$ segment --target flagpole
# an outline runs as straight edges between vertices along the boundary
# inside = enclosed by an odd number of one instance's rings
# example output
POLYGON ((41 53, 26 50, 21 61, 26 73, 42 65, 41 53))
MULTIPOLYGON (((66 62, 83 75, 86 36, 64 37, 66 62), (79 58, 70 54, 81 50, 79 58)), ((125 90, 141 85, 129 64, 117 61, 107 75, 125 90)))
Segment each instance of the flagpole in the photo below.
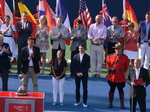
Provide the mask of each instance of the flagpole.
MULTIPOLYGON (((123 0, 123 9, 124 19, 126 19, 126 4, 125 0, 123 0)), ((125 26, 125 21, 124 24, 125 26)), ((124 26, 124 28, 125 28, 125 27, 124 26)))
MULTIPOLYGON (((122 19, 126 19, 126 4, 125 0, 123 0, 123 10, 124 18, 122 19)), ((125 20, 123 20, 124 22, 124 48, 125 46, 125 35, 126 25, 125 20)))
POLYGON ((56 13, 55 11, 56 17, 58 17, 58 2, 60 1, 56 0, 56 13))
MULTIPOLYGON (((103 10, 104 0, 102 0, 102 15, 103 17, 103 12, 104 8, 103 10)), ((103 19, 103 25, 104 23, 104 17, 103 19)))
POLYGON ((102 0, 102 7, 104 4, 104 0, 102 0))
POLYGON ((150 0, 149 1, 149 13, 150 11, 150 0))
POLYGON ((125 17, 126 17, 125 8, 125 4, 126 6, 125 1, 126 0, 123 0, 123 12, 125 17))

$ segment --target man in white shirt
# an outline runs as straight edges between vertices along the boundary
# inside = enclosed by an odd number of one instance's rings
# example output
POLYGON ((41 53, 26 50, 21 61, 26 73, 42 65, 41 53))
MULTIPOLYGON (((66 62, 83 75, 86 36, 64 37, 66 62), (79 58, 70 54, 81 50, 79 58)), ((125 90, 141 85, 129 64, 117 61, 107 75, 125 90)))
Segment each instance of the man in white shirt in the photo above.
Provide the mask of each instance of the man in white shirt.
POLYGON ((137 30, 140 34, 139 39, 138 45, 139 51, 139 59, 141 59, 141 65, 143 65, 143 67, 147 69, 149 68, 150 56, 150 12, 148 12, 147 14, 146 12, 145 19, 145 20, 140 22, 137 30))
POLYGON ((88 107, 87 103, 88 91, 88 72, 90 65, 90 56, 85 53, 85 47, 84 45, 80 45, 79 48, 79 53, 74 56, 73 61, 74 74, 76 87, 76 101, 74 105, 74 106, 78 106, 80 103, 80 83, 82 80, 83 90, 83 107, 88 107))
POLYGON ((87 33, 86 29, 82 28, 82 24, 83 25, 81 20, 77 20, 76 23, 77 28, 73 29, 71 32, 71 40, 72 42, 70 47, 71 53, 71 59, 70 70, 70 74, 71 72, 70 76, 74 76, 73 66, 73 62, 72 64, 73 61, 73 58, 75 54, 79 53, 79 45, 81 45, 81 44, 86 46, 87 34, 87 33))
POLYGON ((131 86, 130 91, 130 112, 136 112, 136 106, 137 102, 138 102, 141 112, 146 112, 146 87, 150 84, 150 80, 148 70, 142 67, 141 68, 141 63, 140 59, 135 59, 134 62, 134 68, 130 70, 127 76, 127 83, 131 86))
POLYGON ((22 72, 24 76, 24 87, 25 91, 28 91, 28 83, 29 77, 31 74, 33 85, 33 91, 36 92, 38 91, 38 86, 37 81, 38 75, 37 75, 40 71, 39 65, 40 57, 40 51, 38 47, 34 46, 34 39, 33 37, 29 37, 27 43, 28 45, 22 49, 22 55, 21 59, 23 64, 22 71, 22 72))
POLYGON ((102 19, 102 14, 98 14, 100 15, 96 15, 95 19, 96 23, 92 24, 89 29, 88 34, 88 38, 91 42, 90 50, 91 56, 91 71, 92 77, 100 77, 101 73, 102 66, 103 52, 103 45, 105 38, 106 40, 107 33, 107 29, 105 25, 101 23, 102 19))
POLYGON ((22 65, 21 60, 21 54, 22 56, 21 52, 22 48, 28 45, 27 44, 28 37, 30 37, 32 32, 32 23, 31 22, 27 20, 27 15, 28 17, 27 12, 22 12, 21 17, 21 21, 19 21, 16 25, 16 27, 18 35, 17 41, 18 47, 18 53, 17 68, 17 74, 20 74, 21 72, 21 63, 22 65))

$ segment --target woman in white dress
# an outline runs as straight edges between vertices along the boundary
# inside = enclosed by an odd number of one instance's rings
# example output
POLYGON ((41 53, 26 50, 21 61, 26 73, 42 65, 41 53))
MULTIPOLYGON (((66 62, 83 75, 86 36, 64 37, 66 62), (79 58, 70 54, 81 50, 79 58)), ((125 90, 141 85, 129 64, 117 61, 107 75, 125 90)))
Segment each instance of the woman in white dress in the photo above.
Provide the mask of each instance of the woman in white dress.
POLYGON ((4 37, 4 42, 9 44, 10 49, 12 53, 12 57, 9 58, 16 58, 17 54, 16 45, 14 39, 14 37, 13 36, 16 31, 15 27, 11 22, 10 24, 10 19, 11 19, 9 15, 6 15, 4 18, 4 20, 5 24, 2 24, 1 29, 1 31, 4 37))
POLYGON ((41 75, 44 75, 44 71, 46 60, 46 52, 50 51, 49 50, 49 43, 48 39, 50 30, 49 31, 49 26, 47 24, 47 19, 45 15, 42 15, 39 20, 39 25, 37 25, 36 30, 36 38, 37 36, 36 43, 36 47, 37 45, 40 49, 40 52, 42 60, 42 68, 41 75))

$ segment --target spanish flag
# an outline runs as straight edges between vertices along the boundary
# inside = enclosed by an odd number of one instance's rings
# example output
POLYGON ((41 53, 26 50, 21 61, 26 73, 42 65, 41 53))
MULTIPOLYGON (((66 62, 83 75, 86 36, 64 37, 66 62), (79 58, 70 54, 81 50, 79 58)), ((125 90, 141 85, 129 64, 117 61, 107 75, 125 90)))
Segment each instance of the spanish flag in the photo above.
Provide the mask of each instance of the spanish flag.
POLYGON ((134 26, 134 30, 137 30, 138 25, 138 21, 135 14, 133 9, 130 5, 128 0, 124 0, 123 4, 124 8, 124 10, 125 18, 132 22, 133 22, 135 27, 134 26))

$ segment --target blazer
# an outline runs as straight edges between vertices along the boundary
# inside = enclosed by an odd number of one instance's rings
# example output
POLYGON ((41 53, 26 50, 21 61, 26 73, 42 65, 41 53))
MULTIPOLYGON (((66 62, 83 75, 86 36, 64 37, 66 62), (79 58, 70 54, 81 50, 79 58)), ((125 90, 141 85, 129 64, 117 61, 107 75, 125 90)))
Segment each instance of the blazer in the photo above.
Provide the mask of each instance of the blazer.
MULTIPOLYGON (((9 56, 10 58, 12 55, 12 51, 11 53, 10 48, 8 53, 3 52, 5 53, 1 53, 0 54, 0 68, 2 68, 2 66, 7 70, 9 70, 11 67, 9 56)), ((3 43, 2 48, 5 46, 5 48, 8 48, 9 46, 9 44, 5 43, 3 43)), ((1 52, 1 49, 0 51, 1 52)))
MULTIPOLYGON (((139 40, 140 45, 141 44, 145 41, 144 40, 146 33, 146 21, 141 21, 139 24, 137 31, 140 33, 139 40)), ((148 41, 150 38, 150 30, 149 28, 148 41)), ((150 46, 150 43, 149 44, 150 46)))
MULTIPOLYGON (((22 71, 25 75, 28 71, 29 63, 29 58, 28 60, 29 54, 29 50, 27 45, 26 47, 22 48, 22 52, 21 55, 22 53, 21 59, 23 64, 22 69, 22 71)), ((39 73, 40 72, 39 63, 41 57, 40 56, 40 51, 39 47, 34 46, 33 48, 34 56, 32 59, 33 63, 33 66, 35 73, 39 73)))
POLYGON ((81 34, 81 38, 76 38, 74 37, 75 33, 79 30, 77 29, 73 29, 71 32, 71 37, 72 43, 70 49, 71 51, 75 51, 77 47, 82 44, 82 45, 86 46, 87 35, 87 31, 85 29, 81 28, 80 31, 81 34), (78 46, 77 45, 78 43, 78 46))
POLYGON ((27 25, 28 23, 29 28, 26 27, 25 29, 22 29, 22 21, 19 21, 17 24, 17 31, 18 35, 17 44, 27 44, 27 40, 30 35, 31 37, 32 29, 32 23, 29 21, 26 22, 27 25))
MULTIPOLYGON (((135 78, 136 80, 136 76, 135 69, 130 69, 128 74, 127 77, 127 83, 131 86, 130 89, 130 97, 134 96, 134 97, 138 95, 145 96, 146 96, 146 88, 143 86, 133 86, 132 88, 131 83, 132 81, 133 83, 135 78)), ((146 87, 147 86, 150 84, 150 80, 148 70, 142 67, 141 67, 139 76, 139 80, 141 78, 144 80, 142 81, 146 83, 146 87)))
POLYGON ((90 67, 90 56, 85 53, 84 54, 81 64, 80 61, 80 54, 79 53, 75 55, 73 59, 73 64, 74 72, 74 76, 77 77, 77 73, 82 73, 83 75, 83 77, 88 77, 88 71, 90 67))
POLYGON ((60 37, 58 37, 58 31, 59 33, 58 26, 53 27, 52 29, 52 33, 50 37, 53 41, 52 49, 58 49, 60 44, 61 49, 66 49, 66 42, 65 41, 68 37, 68 31, 66 27, 62 25, 60 31, 62 32, 62 36, 60 37))

